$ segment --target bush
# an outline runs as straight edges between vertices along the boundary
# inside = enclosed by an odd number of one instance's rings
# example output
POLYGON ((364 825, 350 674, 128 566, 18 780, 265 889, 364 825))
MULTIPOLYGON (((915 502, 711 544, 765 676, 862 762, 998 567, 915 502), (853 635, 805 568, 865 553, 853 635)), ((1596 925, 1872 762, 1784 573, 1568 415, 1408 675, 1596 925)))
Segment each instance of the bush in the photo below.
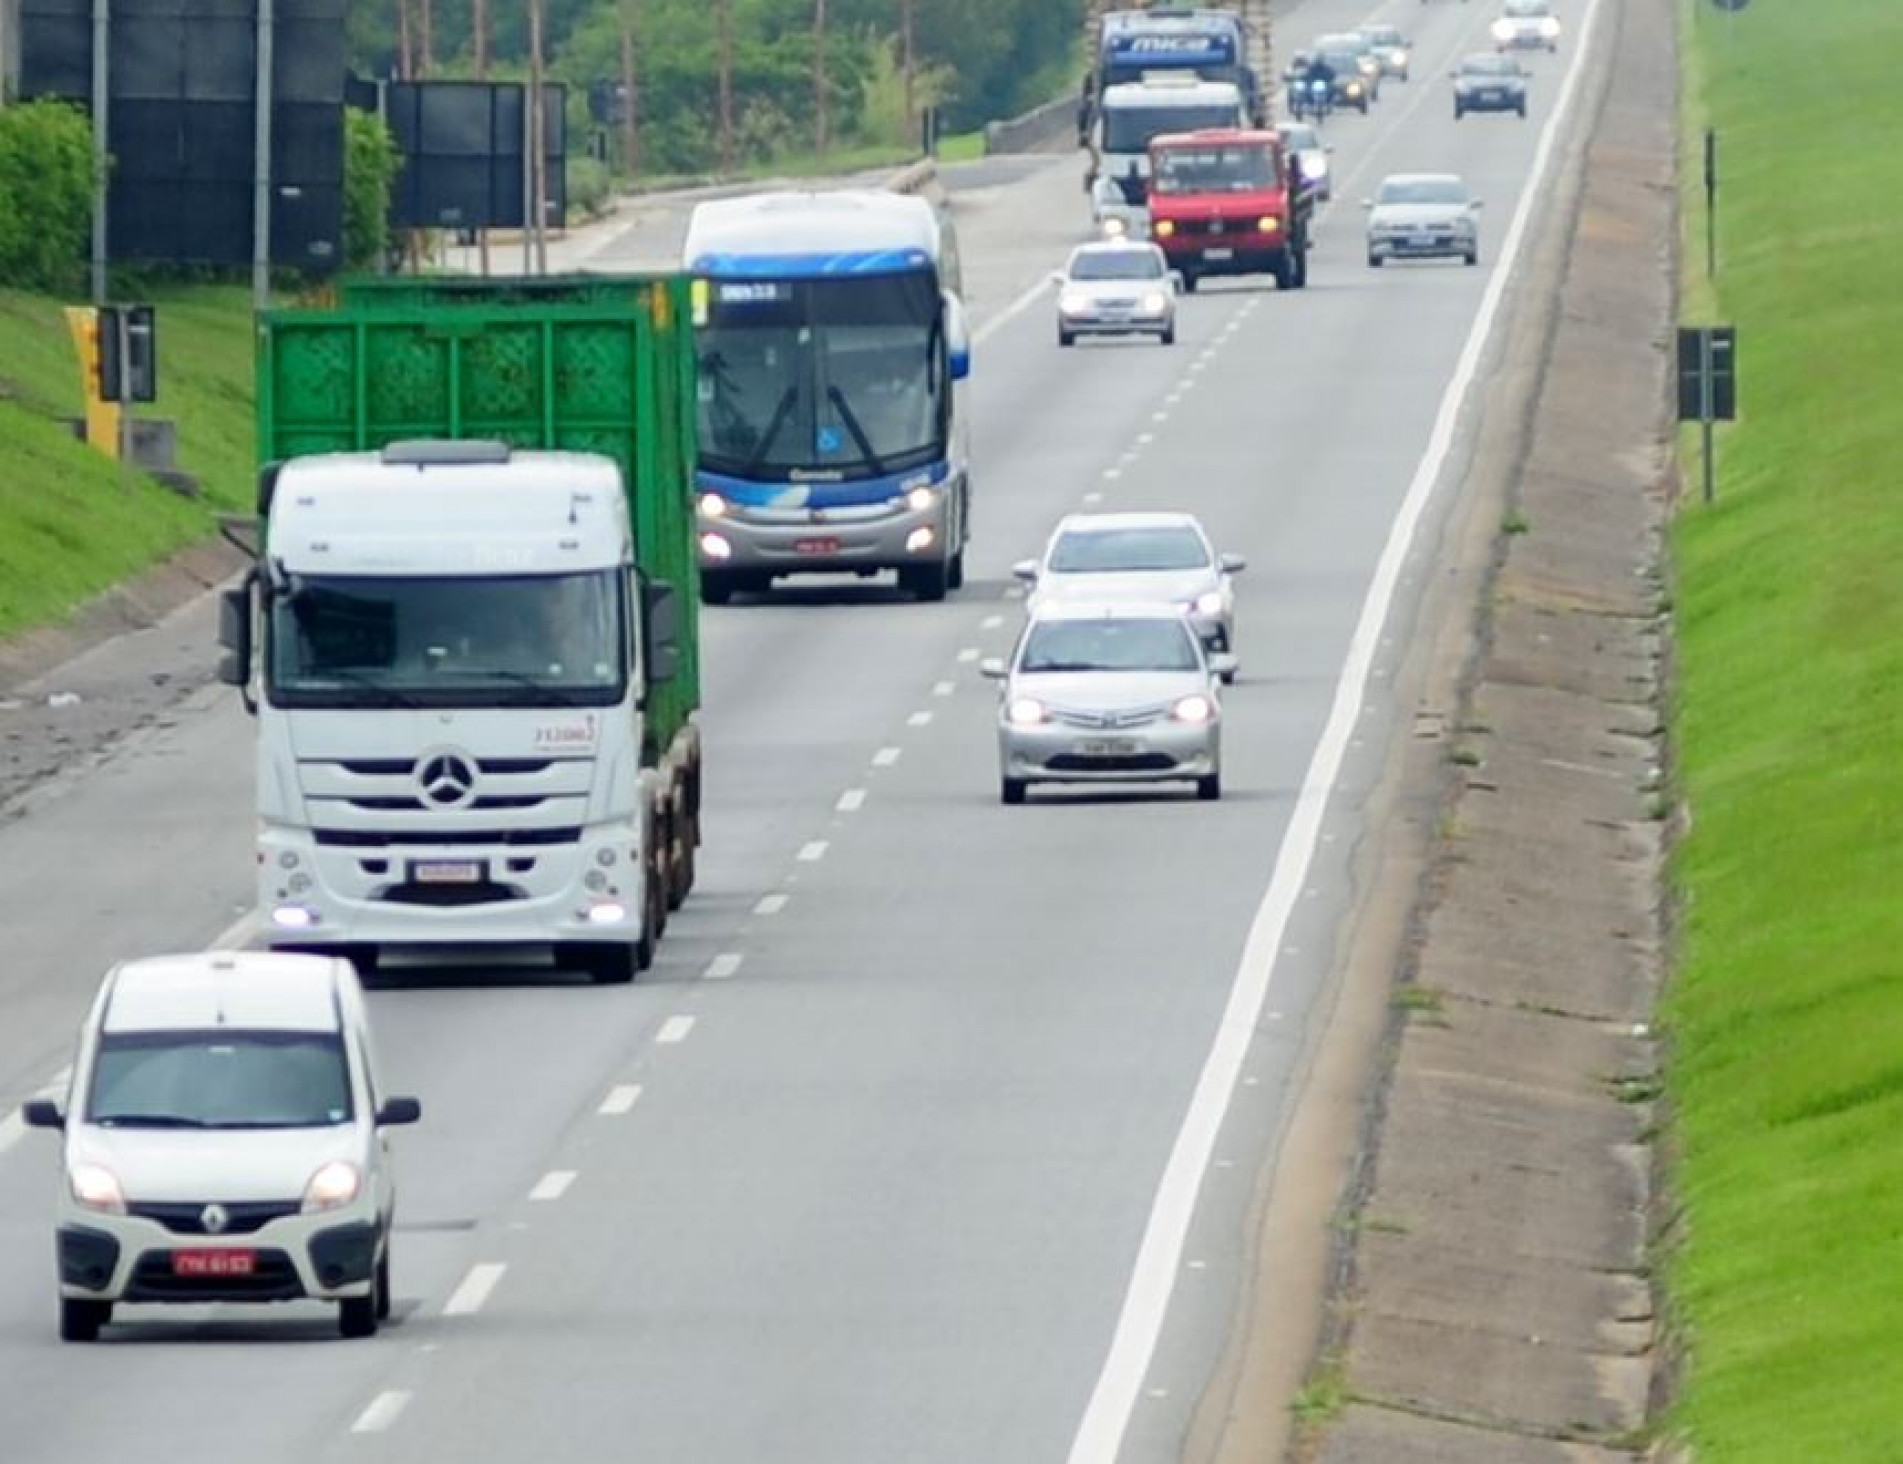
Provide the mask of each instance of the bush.
POLYGON ((393 185, 401 166, 401 157, 383 120, 373 114, 346 107, 344 210, 345 268, 352 271, 374 270, 381 265, 388 246, 390 204, 393 185))
POLYGON ((572 156, 566 159, 566 197, 568 218, 571 225, 603 214, 610 204, 613 190, 609 168, 592 157, 572 156))
POLYGON ((0 279, 14 287, 58 294, 78 278, 88 252, 96 177, 91 123, 84 111, 63 102, 38 101, 0 109, 0 279))

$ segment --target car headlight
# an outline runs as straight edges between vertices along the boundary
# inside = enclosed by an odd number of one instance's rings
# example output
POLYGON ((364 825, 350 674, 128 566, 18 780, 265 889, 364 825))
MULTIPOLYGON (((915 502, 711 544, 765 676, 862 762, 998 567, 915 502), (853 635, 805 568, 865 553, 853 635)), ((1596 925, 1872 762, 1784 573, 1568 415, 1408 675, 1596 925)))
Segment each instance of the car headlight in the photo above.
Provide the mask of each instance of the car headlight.
POLYGON ((728 511, 728 503, 718 493, 704 492, 699 496, 699 509, 702 516, 717 519, 725 516, 728 511))
POLYGON ((1492 34, 1498 40, 1507 40, 1513 35, 1514 29, 1511 23, 1504 18, 1495 21, 1491 27, 1492 34))
POLYGON ((1360 83, 1355 81, 1351 81, 1346 84, 1345 91, 1346 95, 1350 97, 1356 97, 1360 95, 1362 89, 1360 83))
POLYGON ((1303 173, 1309 180, 1318 180, 1328 175, 1329 165, 1325 154, 1316 153, 1313 157, 1313 161, 1307 161, 1302 164, 1303 173))
POLYGON ((333 1210, 349 1204, 357 1198, 362 1186, 362 1176, 357 1166, 346 1161, 331 1161, 318 1169, 312 1176, 306 1188, 301 1206, 303 1214, 333 1210))
POLYGON ((1217 590, 1203 592, 1193 603, 1196 611, 1206 616, 1213 616, 1221 613, 1223 606, 1223 598, 1221 592, 1217 590))
POLYGON ((1159 237, 1165 238, 1173 236, 1176 230, 1175 222, 1171 220, 1166 219, 1154 222, 1153 233, 1159 237))
POLYGON ((1364 57, 1358 63, 1358 68, 1363 75, 1371 78, 1380 68, 1379 61, 1369 57, 1364 57))
POLYGON ((1161 292, 1153 291, 1143 295, 1139 303, 1141 311, 1146 314, 1155 315, 1163 314, 1167 305, 1167 299, 1161 292))
POLYGON ((1189 725, 1204 725, 1213 720, 1216 706, 1210 697, 1200 694, 1193 694, 1179 699, 1171 709, 1171 716, 1176 720, 1189 725))
POLYGON ((1013 726, 1026 727, 1041 725, 1048 720, 1048 713, 1043 703, 1034 698, 1026 696, 1013 698, 1007 707, 1007 719, 1013 726))
POLYGON ((1266 215, 1257 219, 1257 228, 1260 233, 1277 233, 1280 228, 1280 220, 1276 216, 1266 215))
POLYGON ((1548 16, 1543 18, 1540 24, 1541 34, 1549 39, 1557 36, 1560 31, 1560 24, 1556 17, 1548 16))
POLYGON ((127 1208, 119 1182, 111 1171, 97 1164, 78 1164, 69 1171, 69 1187, 74 1201, 83 1207, 113 1214, 125 1214, 127 1208))
POLYGON ((1080 314, 1091 308, 1091 299, 1086 293, 1075 291, 1067 291, 1060 296, 1059 309, 1063 314, 1080 314))
POLYGON ((904 497, 907 508, 916 513, 923 513, 931 510, 937 502, 936 490, 928 486, 919 486, 911 489, 904 497))

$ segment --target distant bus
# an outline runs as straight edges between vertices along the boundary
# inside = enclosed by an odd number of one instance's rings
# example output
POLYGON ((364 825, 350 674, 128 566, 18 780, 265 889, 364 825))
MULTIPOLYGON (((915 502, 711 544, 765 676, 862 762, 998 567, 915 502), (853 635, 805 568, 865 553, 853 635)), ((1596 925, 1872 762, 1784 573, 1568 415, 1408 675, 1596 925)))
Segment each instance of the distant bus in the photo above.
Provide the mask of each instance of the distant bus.
POLYGON ((970 368, 955 238, 948 218, 923 198, 871 190, 772 193, 700 203, 690 219, 682 261, 693 283, 699 371, 698 524, 703 597, 713 604, 769 588, 776 577, 821 572, 896 573, 900 587, 922 600, 938 600, 962 584, 970 518, 964 379, 970 368))

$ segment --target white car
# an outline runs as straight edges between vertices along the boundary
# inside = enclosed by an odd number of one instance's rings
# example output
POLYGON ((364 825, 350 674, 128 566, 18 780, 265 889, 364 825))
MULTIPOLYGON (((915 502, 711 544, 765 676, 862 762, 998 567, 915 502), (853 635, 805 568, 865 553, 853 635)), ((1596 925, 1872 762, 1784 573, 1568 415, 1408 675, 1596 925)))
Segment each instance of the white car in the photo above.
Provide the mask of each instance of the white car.
POLYGON ((1395 174, 1385 179, 1374 198, 1363 202, 1369 213, 1366 241, 1368 265, 1379 269, 1388 259, 1454 257, 1471 266, 1478 263, 1477 211, 1482 202, 1471 197, 1463 180, 1454 174, 1395 174))
POLYGON ((1079 245, 1071 254, 1064 270, 1051 276, 1057 291, 1057 334, 1059 346, 1071 347, 1080 335, 1152 334, 1165 346, 1174 343, 1177 286, 1161 248, 1152 243, 1115 239, 1079 245))
POLYGON ((1039 607, 1029 619, 1009 663, 995 658, 981 663, 982 673, 1001 682, 998 728, 1001 800, 1008 805, 1023 804, 1030 785, 1040 782, 1193 782, 1199 800, 1218 800, 1221 792, 1221 707, 1217 680, 1231 658, 1208 653, 1179 607, 1167 604, 1096 605, 1058 602, 1039 607))
POLYGON ((1492 23, 1491 33, 1498 50, 1543 50, 1556 53, 1561 29, 1560 21, 1552 14, 1548 0, 1504 0, 1502 14, 1492 23))
MULTIPOLYGON (((1069 514, 1057 524, 1040 558, 1015 564, 1013 573, 1028 586, 1027 611, 1034 613, 1043 605, 1070 602, 1115 603, 1169 603, 1187 615, 1210 652, 1234 653, 1235 645, 1234 575, 1247 567, 1242 556, 1216 553, 1200 521, 1186 512, 1149 512, 1069 514)), ((1231 664, 1223 679, 1232 681, 1236 670, 1231 664)))
POLYGON ((421 1117, 416 1099, 385 1096, 375 1071, 363 997, 351 965, 342 958, 255 952, 215 952, 144 959, 121 964, 106 976, 80 1034, 67 1108, 39 1099, 22 1109, 28 1125, 64 1131, 56 1231, 62 1339, 93 1341, 121 1303, 335 1301, 344 1337, 370 1336, 390 1310, 390 1251, 395 1189, 385 1129, 421 1117))
POLYGON ((1096 238, 1144 240, 1150 238, 1150 224, 1147 203, 1147 181, 1138 177, 1133 191, 1124 180, 1103 174, 1093 182, 1090 189, 1093 228, 1096 238))

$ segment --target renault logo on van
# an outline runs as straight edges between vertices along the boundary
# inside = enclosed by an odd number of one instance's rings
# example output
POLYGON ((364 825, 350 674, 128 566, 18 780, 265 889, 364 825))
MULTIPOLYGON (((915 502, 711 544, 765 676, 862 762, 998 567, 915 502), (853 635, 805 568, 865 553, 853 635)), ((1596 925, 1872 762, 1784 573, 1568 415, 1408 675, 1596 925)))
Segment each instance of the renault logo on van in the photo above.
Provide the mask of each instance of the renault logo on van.
POLYGON ((212 1203, 205 1206, 200 1215, 200 1224, 207 1235, 219 1235, 225 1232, 230 1222, 229 1212, 220 1204, 212 1203))
POLYGON ((476 778, 475 769, 465 757, 452 753, 428 755, 418 763, 416 777, 424 802, 434 809, 452 809, 466 805, 472 796, 476 778))

